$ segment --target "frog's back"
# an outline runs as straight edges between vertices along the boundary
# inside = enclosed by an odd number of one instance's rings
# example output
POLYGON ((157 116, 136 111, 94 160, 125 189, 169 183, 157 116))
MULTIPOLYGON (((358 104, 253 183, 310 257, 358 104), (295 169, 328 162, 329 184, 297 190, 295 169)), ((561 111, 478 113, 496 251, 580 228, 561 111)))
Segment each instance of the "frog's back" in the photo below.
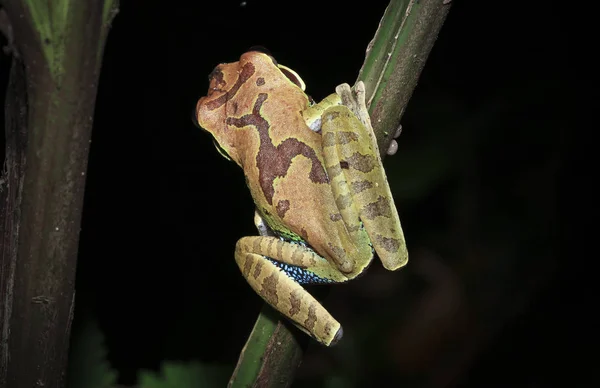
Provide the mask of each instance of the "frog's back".
POLYGON ((284 237, 304 240, 318 253, 339 263, 346 255, 365 257, 371 253, 357 250, 340 216, 325 168, 322 153, 321 135, 309 129, 302 115, 309 105, 308 97, 301 88, 280 71, 268 56, 258 53, 245 53, 238 62, 219 66, 211 77, 211 93, 206 100, 201 99, 198 105, 198 115, 201 125, 209 130, 231 158, 243 168, 247 183, 258 211, 272 229, 284 237))

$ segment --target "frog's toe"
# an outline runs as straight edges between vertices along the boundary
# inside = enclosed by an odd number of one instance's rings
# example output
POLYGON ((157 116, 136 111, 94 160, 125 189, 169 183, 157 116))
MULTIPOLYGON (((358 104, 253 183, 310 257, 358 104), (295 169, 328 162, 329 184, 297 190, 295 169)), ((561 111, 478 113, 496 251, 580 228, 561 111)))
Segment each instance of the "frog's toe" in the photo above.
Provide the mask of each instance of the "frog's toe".
POLYGON ((354 263, 350 261, 346 260, 342 262, 339 267, 340 271, 344 273, 349 273, 353 271, 354 267, 354 263))
POLYGON ((338 330, 330 344, 330 346, 332 346, 336 344, 343 336, 343 328, 341 325, 338 330))
POLYGON ((391 156, 396 154, 396 153, 398 150, 398 144, 396 140, 392 139, 387 150, 386 154, 391 156))

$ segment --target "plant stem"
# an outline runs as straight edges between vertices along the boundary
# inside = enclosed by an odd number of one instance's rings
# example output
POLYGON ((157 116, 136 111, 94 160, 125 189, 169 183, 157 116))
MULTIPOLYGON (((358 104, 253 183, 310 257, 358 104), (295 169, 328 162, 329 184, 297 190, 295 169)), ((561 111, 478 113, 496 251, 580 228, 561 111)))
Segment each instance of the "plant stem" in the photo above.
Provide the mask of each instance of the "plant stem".
POLYGON ((106 36, 117 6, 116 0, 59 0, 48 2, 29 0, 6 0, 2 2, 5 30, 14 33, 13 59, 6 104, 6 128, 7 144, 6 161, 0 184, 0 340, 0 387, 64 387, 74 296, 74 285, 79 233, 89 147, 100 66, 106 36))

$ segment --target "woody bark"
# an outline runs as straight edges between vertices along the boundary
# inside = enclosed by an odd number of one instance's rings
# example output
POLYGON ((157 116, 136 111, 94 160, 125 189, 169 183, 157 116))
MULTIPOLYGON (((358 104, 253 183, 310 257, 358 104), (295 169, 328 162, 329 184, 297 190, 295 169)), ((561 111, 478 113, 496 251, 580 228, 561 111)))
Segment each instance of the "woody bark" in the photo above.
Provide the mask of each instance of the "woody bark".
POLYGON ((104 45, 112 17, 116 14, 117 2, 109 0, 59 0, 51 2, 40 2, 28 0, 3 0, 2 4, 2 30, 8 40, 12 61, 5 111, 6 155, 0 185, 0 387, 63 387, 66 373, 70 328, 74 305, 74 284, 80 224, 87 164, 98 78, 104 45))

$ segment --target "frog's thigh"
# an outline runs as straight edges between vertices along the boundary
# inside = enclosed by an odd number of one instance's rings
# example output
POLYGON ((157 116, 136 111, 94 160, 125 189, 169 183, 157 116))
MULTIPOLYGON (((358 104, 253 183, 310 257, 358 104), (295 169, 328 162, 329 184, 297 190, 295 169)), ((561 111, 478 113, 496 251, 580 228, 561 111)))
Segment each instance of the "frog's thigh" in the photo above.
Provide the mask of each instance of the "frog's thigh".
MULTIPOLYGON (((365 126, 346 106, 337 106, 325 110, 322 124, 323 150, 327 171, 332 181, 332 188, 336 196, 351 196, 352 201, 335 201, 339 203, 352 203, 367 231, 373 245, 385 268, 395 270, 406 264, 408 257, 404 236, 398 215, 377 148, 372 130, 365 126)), ((353 213, 352 220, 346 220, 345 213, 340 209, 345 222, 352 227, 356 227, 353 213)))
MULTIPOLYGON (((265 258, 272 249, 278 249, 274 246, 277 242, 294 246, 293 244, 283 242, 274 237, 245 237, 239 240, 236 246, 235 258, 244 276, 253 289, 269 304, 292 321, 295 325, 318 341, 326 345, 332 345, 340 339, 343 333, 340 323, 332 317, 330 313, 309 293, 298 283, 285 273, 269 259, 265 258)), ((290 257, 282 255, 287 260, 287 264, 293 264, 290 257)))

